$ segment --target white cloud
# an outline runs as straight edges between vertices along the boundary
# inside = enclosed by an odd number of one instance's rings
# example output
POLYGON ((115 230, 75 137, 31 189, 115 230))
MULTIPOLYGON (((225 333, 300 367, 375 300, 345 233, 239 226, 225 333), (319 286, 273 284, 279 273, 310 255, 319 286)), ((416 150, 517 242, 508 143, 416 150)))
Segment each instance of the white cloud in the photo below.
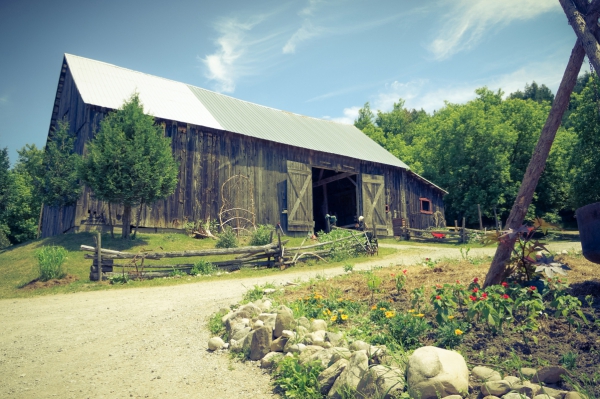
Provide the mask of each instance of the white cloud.
POLYGON ((358 117, 358 112, 361 107, 357 106, 352 106, 354 107, 344 108, 343 113, 344 116, 341 117, 337 117, 333 118, 329 116, 323 116, 323 119, 327 119, 336 122, 340 123, 349 124, 351 125, 355 123, 354 122, 358 117))
POLYGON ((308 5, 299 12, 298 15, 303 16, 311 16, 318 6, 319 4, 323 2, 323 0, 308 0, 308 5))
POLYGON ((296 47, 298 44, 309 39, 319 35, 323 30, 320 28, 313 26, 311 21, 307 19, 303 23, 301 27, 296 31, 286 43, 283 47, 282 52, 285 54, 291 54, 295 53, 296 47))
POLYGON ((458 52, 470 49, 480 42, 486 32, 490 29, 500 26, 505 26, 516 20, 526 20, 534 18, 541 14, 561 9, 559 2, 554 0, 504 0, 500 1, 480 0, 446 0, 451 5, 451 9, 446 15, 446 21, 442 25, 437 36, 429 46, 429 50, 433 53, 435 58, 439 60, 445 59, 458 52))
POLYGON ((254 16, 243 22, 235 18, 222 19, 216 26, 216 30, 221 34, 215 42, 218 48, 215 53, 209 55, 201 59, 207 69, 205 74, 207 78, 216 82, 216 90, 220 92, 233 92, 235 89, 235 82, 237 78, 244 74, 248 73, 246 69, 248 61, 240 62, 247 52, 250 45, 263 41, 261 40, 255 41, 250 38, 249 33, 253 28, 264 20, 264 16, 254 16))

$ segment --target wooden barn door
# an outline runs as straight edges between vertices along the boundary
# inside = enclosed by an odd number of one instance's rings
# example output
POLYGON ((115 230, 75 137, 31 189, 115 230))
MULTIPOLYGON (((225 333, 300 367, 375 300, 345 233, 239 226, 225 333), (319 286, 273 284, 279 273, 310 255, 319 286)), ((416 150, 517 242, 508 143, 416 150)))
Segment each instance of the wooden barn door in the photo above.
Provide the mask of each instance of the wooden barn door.
POLYGON ((366 223, 370 230, 374 224, 378 235, 387 235, 387 227, 385 209, 385 183, 384 176, 381 175, 361 174, 362 186, 362 198, 363 214, 366 223))
POLYGON ((287 161, 287 196, 288 228, 289 231, 310 231, 314 228, 313 215, 312 177, 312 168, 306 164, 291 161, 287 161))

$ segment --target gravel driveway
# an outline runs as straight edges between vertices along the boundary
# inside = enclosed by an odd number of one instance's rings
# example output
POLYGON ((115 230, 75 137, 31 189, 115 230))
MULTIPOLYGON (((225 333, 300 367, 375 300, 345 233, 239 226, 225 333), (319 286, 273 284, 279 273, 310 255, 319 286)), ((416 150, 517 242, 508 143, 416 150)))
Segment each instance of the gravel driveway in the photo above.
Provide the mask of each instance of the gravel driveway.
MULTIPOLYGON (((314 271, 301 270, 292 273, 240 280, 226 280, 165 287, 113 290, 18 299, 0 300, 0 397, 15 398, 167 398, 274 398, 269 375, 264 373, 254 362, 240 363, 230 360, 228 356, 208 352, 205 347, 210 335, 205 327, 207 318, 216 311, 240 300, 247 287, 268 282, 280 283, 312 277, 317 273, 331 275, 343 273, 341 268, 314 271)), ((403 245, 398 253, 380 260, 361 263, 355 269, 365 269, 373 265, 412 264, 426 257, 460 257, 459 249, 434 247, 411 247, 403 245)), ((582 249, 578 243, 551 244, 551 250, 582 249)), ((471 250, 470 256, 493 255, 495 249, 484 248, 471 250)))

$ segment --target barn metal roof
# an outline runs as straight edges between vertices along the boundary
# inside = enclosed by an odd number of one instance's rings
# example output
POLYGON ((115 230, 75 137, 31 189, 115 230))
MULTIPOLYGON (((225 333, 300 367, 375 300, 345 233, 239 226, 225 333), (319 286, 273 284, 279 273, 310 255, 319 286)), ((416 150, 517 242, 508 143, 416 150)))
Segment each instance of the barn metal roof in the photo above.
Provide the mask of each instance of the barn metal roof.
POLYGON ((296 114, 259 105, 193 86, 120 67, 114 65, 69 54, 64 55, 80 95, 85 103, 113 109, 118 109, 136 90, 147 113, 159 118, 224 130, 292 146, 410 169, 407 165, 387 151, 354 126, 296 114))

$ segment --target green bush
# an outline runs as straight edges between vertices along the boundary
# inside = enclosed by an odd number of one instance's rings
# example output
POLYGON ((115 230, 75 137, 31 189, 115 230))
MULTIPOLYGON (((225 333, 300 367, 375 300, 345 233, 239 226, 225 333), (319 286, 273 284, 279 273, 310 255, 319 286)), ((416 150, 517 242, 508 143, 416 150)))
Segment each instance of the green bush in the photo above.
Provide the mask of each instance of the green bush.
POLYGON ((195 275, 201 274, 202 275, 206 275, 214 273, 216 271, 216 267, 210 262, 206 260, 201 259, 196 262, 191 270, 190 274, 195 275))
POLYGON ((45 246, 35 253, 38 260, 39 274, 39 280, 44 282, 53 279, 59 279, 65 277, 66 273, 62 266, 67 257, 67 251, 65 248, 58 246, 45 246))
POLYGON ((237 237, 235 233, 231 227, 227 226, 221 234, 220 234, 216 244, 216 248, 234 248, 238 247, 238 241, 237 237))
POLYGON ((318 377, 323 368, 319 361, 311 362, 300 364, 297 356, 292 357, 284 357, 278 364, 277 370, 275 374, 275 384, 283 393, 283 398, 323 399, 323 397, 320 392, 318 377))
POLYGON ((274 227, 270 225, 259 225, 257 229, 252 233, 250 241, 250 245, 255 246, 261 246, 266 245, 271 243, 271 235, 274 229, 274 227))

